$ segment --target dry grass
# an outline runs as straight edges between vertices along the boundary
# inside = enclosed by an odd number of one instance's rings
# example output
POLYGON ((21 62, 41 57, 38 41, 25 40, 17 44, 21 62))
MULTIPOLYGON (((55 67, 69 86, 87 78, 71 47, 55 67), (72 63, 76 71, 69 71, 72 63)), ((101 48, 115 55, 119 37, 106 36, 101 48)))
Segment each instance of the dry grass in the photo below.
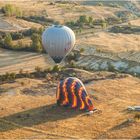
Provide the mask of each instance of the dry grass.
POLYGON ((94 19, 103 18, 113 16, 115 16, 115 12, 116 12, 123 9, 121 8, 115 8, 103 6, 86 6, 82 5, 68 4, 58 4, 58 3, 54 5, 50 5, 49 2, 43 1, 45 2, 38 2, 30 1, 22 3, 24 2, 22 1, 12 1, 8 2, 4 1, 6 2, 2 2, 3 5, 7 3, 10 3, 15 5, 21 8, 24 12, 23 12, 25 16, 34 15, 43 15, 45 16, 46 14, 53 19, 60 22, 61 23, 65 23, 63 22, 73 20, 79 18, 80 15, 84 15, 93 16, 94 19))
POLYGON ((135 19, 137 20, 131 20, 129 23, 132 25, 136 26, 140 26, 140 19, 135 19))
POLYGON ((83 37, 81 40, 81 38, 77 40, 77 44, 86 45, 84 46, 88 45, 92 46, 97 49, 104 51, 117 52, 133 51, 140 51, 140 35, 129 34, 125 34, 117 33, 119 34, 104 32, 99 32, 97 33, 96 33, 88 37, 83 37))
MULTIPOLYGON (((104 80, 94 81, 86 85, 87 91, 92 94, 94 90, 94 94, 92 95, 95 106, 103 112, 96 113, 90 116, 84 116, 82 112, 64 108, 54 106, 55 102, 55 88, 50 88, 50 91, 46 88, 47 84, 46 80, 19 79, 15 83, 11 84, 6 84, 2 85, 3 89, 7 88, 8 90, 12 90, 14 94, 7 92, 8 95, 2 94, 0 97, 0 117, 0 139, 9 138, 34 138, 38 139, 45 138, 61 138, 59 139, 66 138, 135 138, 139 136, 139 132, 140 128, 139 121, 134 120, 134 114, 130 113, 125 110, 129 105, 138 105, 140 96, 139 92, 140 90, 140 80, 136 78, 130 77, 124 78, 119 78, 104 80), (24 94, 24 89, 29 90, 28 94, 24 94), (21 86, 21 82, 25 82, 25 86, 21 86), (134 121, 128 121, 128 119, 132 119, 134 121), (37 89, 37 94, 34 94, 37 89), (32 89, 32 95, 30 93, 32 89)), ((86 75, 89 73, 83 73, 82 77, 86 75)))

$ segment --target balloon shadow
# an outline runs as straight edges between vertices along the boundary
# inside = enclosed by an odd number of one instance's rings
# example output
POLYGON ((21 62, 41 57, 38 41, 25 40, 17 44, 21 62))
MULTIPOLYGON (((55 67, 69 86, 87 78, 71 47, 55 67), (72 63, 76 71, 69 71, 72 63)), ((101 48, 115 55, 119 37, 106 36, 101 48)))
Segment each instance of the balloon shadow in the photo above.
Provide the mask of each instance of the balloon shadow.
POLYGON ((56 104, 52 104, 50 105, 43 106, 36 108, 35 108, 25 111, 17 113, 7 116, 0 118, 0 132, 9 131, 7 130, 12 130, 24 127, 30 127, 34 125, 42 124, 44 123, 51 122, 59 120, 63 120, 69 118, 74 117, 82 113, 82 111, 70 109, 66 107, 61 107, 54 105, 56 104))

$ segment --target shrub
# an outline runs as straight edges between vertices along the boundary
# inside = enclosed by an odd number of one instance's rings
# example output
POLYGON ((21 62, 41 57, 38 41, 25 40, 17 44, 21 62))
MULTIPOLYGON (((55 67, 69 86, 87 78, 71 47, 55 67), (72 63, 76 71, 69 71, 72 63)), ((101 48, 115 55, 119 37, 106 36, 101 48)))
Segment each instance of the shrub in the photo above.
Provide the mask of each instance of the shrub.
POLYGON ((38 66, 36 68, 35 66, 35 71, 38 73, 42 72, 42 68, 38 66))
POLYGON ((70 61, 70 66, 74 68, 75 67, 76 67, 75 61, 73 60, 70 61))
POLYGON ((115 67, 110 63, 108 63, 108 70, 112 72, 116 71, 115 67))
POLYGON ((11 33, 12 40, 16 40, 21 39, 24 37, 22 33, 18 32, 13 32, 15 33, 11 33))
POLYGON ((23 73, 23 69, 20 69, 19 72, 20 75, 24 74, 23 73))
POLYGON ((25 77, 30 78, 31 76, 32 75, 28 72, 30 71, 26 71, 25 73, 25 77))
POLYGON ((86 50, 84 48, 80 48, 80 53, 82 53, 86 50))
POLYGON ((138 114, 135 114, 134 118, 136 119, 140 119, 140 114, 136 113, 138 114))
POLYGON ((10 76, 11 80, 14 80, 16 78, 16 74, 15 73, 11 73, 10 76))
POLYGON ((103 6, 103 3, 99 2, 101 3, 96 4, 99 6, 103 6))
POLYGON ((38 52, 42 52, 43 48, 41 44, 41 39, 40 35, 39 35, 36 33, 34 33, 31 38, 32 42, 32 46, 33 50, 34 50, 38 52))
POLYGON ((93 19, 90 15, 88 18, 89 25, 90 24, 94 23, 93 22, 93 19))
POLYGON ((12 45, 12 38, 10 34, 7 34, 4 39, 4 45, 7 47, 11 47, 12 45))
POLYGON ((59 65, 55 65, 52 69, 53 72, 56 72, 61 71, 61 67, 59 65))
POLYGON ((77 21, 77 22, 81 28, 83 25, 88 23, 88 20, 86 15, 82 15, 82 17, 81 15, 77 21))

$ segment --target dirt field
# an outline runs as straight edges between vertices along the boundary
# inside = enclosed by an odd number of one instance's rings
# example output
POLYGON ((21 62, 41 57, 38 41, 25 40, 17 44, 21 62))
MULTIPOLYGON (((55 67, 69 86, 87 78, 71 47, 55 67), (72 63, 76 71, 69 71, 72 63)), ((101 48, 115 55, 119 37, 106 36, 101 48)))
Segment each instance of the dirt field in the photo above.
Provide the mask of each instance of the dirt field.
POLYGON ((5 74, 7 72, 17 72, 15 73, 19 72, 20 69, 22 69, 29 72, 34 70, 36 66, 37 67, 38 66, 43 68, 47 68, 54 65, 54 61, 53 63, 49 56, 45 54, 43 54, 45 55, 41 54, 26 52, 18 52, 10 51, 2 49, 0 49, 0 74, 5 74))
POLYGON ((90 94, 96 108, 100 110, 100 111, 89 116, 84 115, 84 112, 55 106, 55 88, 57 81, 54 81, 55 85, 52 85, 48 80, 44 79, 17 79, 16 82, 8 84, 8 83, 1 86, 0 105, 0 139, 10 138, 12 139, 16 138, 21 139, 21 138, 30 139, 41 139, 45 138, 52 139, 81 138, 120 138, 118 139, 127 138, 140 138, 139 132, 140 130, 140 121, 134 118, 136 113, 127 112, 126 107, 134 105, 139 105, 140 92, 140 80, 136 78, 129 76, 115 76, 114 74, 110 73, 101 72, 92 74, 93 73, 83 72, 81 73, 77 72, 76 76, 83 80, 91 77, 96 79, 86 85, 87 90, 90 94), (105 80, 96 80, 101 78, 105 80))

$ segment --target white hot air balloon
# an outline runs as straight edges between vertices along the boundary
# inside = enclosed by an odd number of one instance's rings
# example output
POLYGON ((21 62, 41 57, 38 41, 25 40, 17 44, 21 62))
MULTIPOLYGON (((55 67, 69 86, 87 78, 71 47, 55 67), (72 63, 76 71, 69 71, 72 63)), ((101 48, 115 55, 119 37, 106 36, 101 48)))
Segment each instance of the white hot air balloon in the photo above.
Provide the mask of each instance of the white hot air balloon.
POLYGON ((56 63, 60 63, 69 52, 74 48, 75 40, 75 35, 74 33, 69 27, 65 26, 58 25, 54 25, 46 29, 45 30, 42 35, 42 42, 43 46, 46 51, 55 62, 56 63))

